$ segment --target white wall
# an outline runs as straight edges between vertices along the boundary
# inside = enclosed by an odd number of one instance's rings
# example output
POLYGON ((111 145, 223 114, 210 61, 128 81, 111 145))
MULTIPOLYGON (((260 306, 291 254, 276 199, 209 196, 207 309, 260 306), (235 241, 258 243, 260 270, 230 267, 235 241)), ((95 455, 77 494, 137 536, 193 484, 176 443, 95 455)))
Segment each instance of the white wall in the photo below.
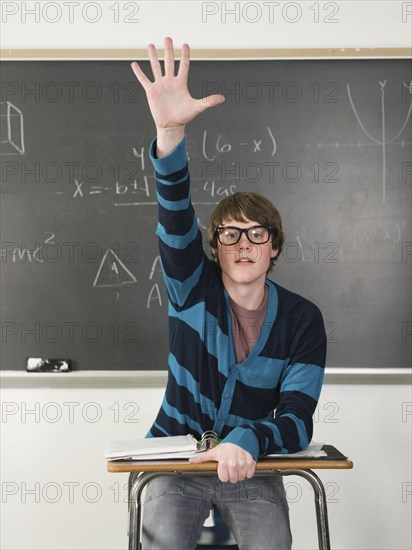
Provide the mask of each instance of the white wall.
MULTIPOLYGON (((125 490, 126 476, 106 473, 103 452, 104 441, 144 435, 158 409, 162 396, 161 387, 142 387, 137 379, 129 388, 120 388, 114 380, 113 387, 69 387, 27 387, 26 379, 2 388, 1 458, 2 482, 1 547, 5 550, 86 549, 107 550, 127 547, 125 490)), ((187 41, 195 48, 282 48, 407 47, 411 45, 412 3, 395 1, 287 2, 276 3, 240 2, 238 9, 234 2, 124 2, 120 1, 80 2, 22 2, 4 0, 1 4, 2 48, 142 48, 151 41, 161 44, 165 34, 173 35, 177 44, 187 41), (224 9, 236 9, 238 15, 224 15, 224 9), (327 15, 336 22, 326 22, 327 15)), ((412 495, 411 454, 412 397, 410 384, 358 383, 347 384, 326 383, 317 414, 315 439, 335 444, 355 462, 354 471, 322 472, 321 477, 327 485, 332 543, 334 549, 410 549, 412 545, 410 523, 412 495)), ((313 499, 309 486, 302 479, 286 478, 296 549, 317 548, 313 499)))
POLYGON ((116 48, 142 48, 149 42, 161 44, 165 35, 172 35, 178 44, 186 40, 195 48, 225 48, 356 47, 409 47, 411 38, 412 8, 409 1, 382 0, 318 2, 307 0, 291 2, 269 0, 261 2, 176 1, 150 1, 102 0, 95 2, 84 0, 55 2, 46 0, 29 1, 2 0, 2 17, 3 27, 2 48, 78 48, 93 47, 116 48))
MULTIPOLYGON (((127 547, 126 528, 127 511, 126 496, 126 474, 107 474, 103 453, 105 441, 144 436, 160 404, 162 391, 156 388, 140 388, 137 383, 128 389, 116 388, 2 388, 2 485, 1 548, 5 550, 85 550, 116 550, 127 547)), ((334 549, 373 550, 411 549, 410 521, 412 490, 410 469, 412 410, 410 386, 406 384, 327 384, 324 388, 315 420, 315 440, 333 443, 354 461, 354 470, 318 472, 325 485, 327 494, 332 544, 334 549)), ((296 476, 285 479, 290 506, 295 548, 305 550, 317 547, 316 525, 312 492, 308 483, 296 476)))

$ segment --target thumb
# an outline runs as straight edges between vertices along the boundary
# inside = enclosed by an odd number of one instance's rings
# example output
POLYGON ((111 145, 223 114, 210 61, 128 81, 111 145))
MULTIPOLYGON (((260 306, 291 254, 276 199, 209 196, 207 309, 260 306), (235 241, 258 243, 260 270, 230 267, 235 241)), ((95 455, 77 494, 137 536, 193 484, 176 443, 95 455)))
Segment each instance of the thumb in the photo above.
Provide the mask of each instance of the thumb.
POLYGON ((199 112, 203 112, 207 109, 218 106, 219 105, 225 101, 225 97, 223 95, 219 94, 212 94, 214 95, 207 96, 201 99, 197 100, 197 106, 199 110, 199 112))
POLYGON ((201 453, 197 456, 189 459, 189 462, 194 463, 201 463, 213 460, 215 460, 214 449, 209 450, 201 453))

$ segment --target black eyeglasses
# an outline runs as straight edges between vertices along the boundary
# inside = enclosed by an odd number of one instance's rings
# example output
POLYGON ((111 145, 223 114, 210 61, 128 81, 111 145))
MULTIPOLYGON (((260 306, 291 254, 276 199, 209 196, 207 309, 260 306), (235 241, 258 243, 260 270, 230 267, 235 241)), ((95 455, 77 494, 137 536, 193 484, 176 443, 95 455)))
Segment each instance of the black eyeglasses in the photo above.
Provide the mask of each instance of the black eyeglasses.
POLYGON ((272 228, 267 226, 256 225, 248 228, 242 228, 230 226, 216 228, 215 232, 220 243, 225 246, 235 245, 239 242, 243 233, 244 233, 251 244, 263 244, 267 243, 274 232, 272 228))

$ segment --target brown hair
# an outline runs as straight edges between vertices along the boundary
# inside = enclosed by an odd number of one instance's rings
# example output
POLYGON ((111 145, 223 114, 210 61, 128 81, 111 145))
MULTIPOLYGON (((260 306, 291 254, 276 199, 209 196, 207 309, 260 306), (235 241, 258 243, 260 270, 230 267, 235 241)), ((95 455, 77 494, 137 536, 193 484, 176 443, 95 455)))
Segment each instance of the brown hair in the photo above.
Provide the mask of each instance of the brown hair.
POLYGON ((284 240, 281 217, 278 211, 271 201, 259 193, 255 192, 238 192, 227 197, 220 202, 212 214, 208 230, 208 237, 209 245, 216 250, 218 242, 217 235, 215 230, 223 224, 232 221, 244 222, 251 220, 261 224, 272 228, 272 249, 279 251, 276 257, 271 259, 270 271, 281 252, 284 240))

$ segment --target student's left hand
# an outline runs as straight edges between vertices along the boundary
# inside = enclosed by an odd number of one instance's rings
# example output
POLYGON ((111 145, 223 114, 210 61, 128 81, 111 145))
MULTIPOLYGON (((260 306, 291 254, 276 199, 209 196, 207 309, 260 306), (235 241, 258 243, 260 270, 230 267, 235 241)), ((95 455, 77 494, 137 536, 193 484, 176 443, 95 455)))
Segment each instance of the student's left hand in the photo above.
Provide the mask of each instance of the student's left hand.
POLYGON ((255 471, 256 463, 251 454, 237 445, 230 443, 222 443, 211 449, 204 452, 197 457, 188 460, 192 463, 200 463, 210 461, 218 461, 218 476, 221 481, 235 483, 244 479, 253 477, 255 471))

